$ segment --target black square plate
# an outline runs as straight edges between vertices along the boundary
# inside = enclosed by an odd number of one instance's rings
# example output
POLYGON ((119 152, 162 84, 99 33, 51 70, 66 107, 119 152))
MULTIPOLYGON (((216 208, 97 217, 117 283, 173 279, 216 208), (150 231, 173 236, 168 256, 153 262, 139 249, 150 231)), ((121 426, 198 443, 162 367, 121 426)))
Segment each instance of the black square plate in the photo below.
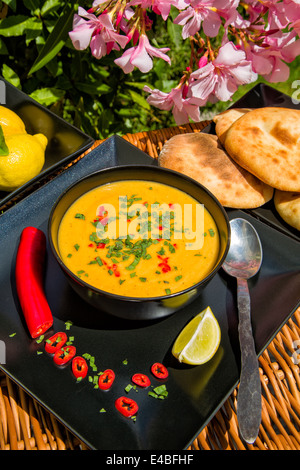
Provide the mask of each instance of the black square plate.
POLYGON ((16 190, 9 193, 0 190, 0 207, 4 206, 9 201, 20 194, 42 178, 54 171, 61 166, 71 161, 81 154, 93 144, 94 140, 90 137, 41 105, 24 93, 1 77, 0 78, 1 104, 9 108, 21 117, 29 134, 43 133, 48 139, 48 143, 45 154, 45 164, 41 171, 38 175, 16 190))
MULTIPOLYGON (((112 137, 99 146, 65 171, 6 211, 0 218, 1 235, 0 242, 0 339, 5 348, 5 359, 0 367, 14 381, 32 396, 92 449, 107 450, 181 450, 187 448, 199 432, 210 420, 237 385, 240 371, 240 354, 237 330, 236 288, 235 281, 220 270, 194 302, 169 317, 151 322, 130 322, 115 318, 93 309, 80 299, 69 286, 48 248, 45 287, 47 297, 54 316, 54 331, 66 330, 66 321, 72 321, 71 329, 67 333, 74 338, 78 354, 90 353, 94 358, 99 371, 110 367, 116 372, 116 379, 112 389, 106 393, 96 389, 88 380, 76 383, 69 366, 64 369, 58 369, 51 358, 44 352, 44 346, 29 338, 17 300, 14 276, 15 258, 21 231, 28 225, 36 226, 46 233, 49 214, 52 206, 62 191, 82 177, 100 169, 123 164, 133 165, 142 164, 156 164, 154 160, 120 137, 112 137), (209 305, 220 323, 222 337, 219 349, 211 361, 201 366, 180 365, 171 354, 172 343, 188 321, 209 305), (156 361, 165 363, 169 370, 169 377, 165 383, 169 396, 161 401, 148 395, 148 390, 130 390, 128 396, 138 401, 139 409, 136 422, 121 416, 114 407, 114 400, 121 395, 126 395, 125 388, 129 383, 133 372, 149 373, 150 365, 156 361)), ((252 304, 252 317, 257 353, 261 353, 278 331, 299 305, 300 279, 300 245, 298 241, 242 211, 233 210, 228 212, 230 218, 243 217, 252 222, 260 236, 264 253, 264 259, 260 273, 249 281, 252 304)), ((152 386, 159 386, 159 381, 152 378, 152 386)))

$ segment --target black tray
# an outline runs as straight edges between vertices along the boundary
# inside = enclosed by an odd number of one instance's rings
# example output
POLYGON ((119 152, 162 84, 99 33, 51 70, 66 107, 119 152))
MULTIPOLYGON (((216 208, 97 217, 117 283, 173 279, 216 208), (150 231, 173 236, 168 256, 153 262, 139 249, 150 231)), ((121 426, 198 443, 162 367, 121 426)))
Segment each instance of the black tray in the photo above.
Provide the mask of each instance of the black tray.
MULTIPOLYGON (((155 164, 154 160, 121 138, 113 136, 68 169, 6 211, 0 218, 1 233, 0 244, 0 340, 4 342, 6 350, 6 363, 1 365, 3 371, 92 449, 109 450, 179 450, 187 448, 201 429, 206 425, 237 385, 240 371, 240 353, 237 332, 236 285, 222 270, 209 282, 202 295, 190 305, 167 318, 151 322, 131 322, 118 319, 95 310, 83 302, 71 289, 49 251, 46 272, 46 294, 54 316, 54 331, 65 330, 65 322, 71 320, 73 325, 68 333, 73 336, 78 354, 89 353, 93 355, 99 371, 110 367, 116 372, 116 380, 112 389, 107 392, 96 391, 87 379, 77 384, 68 365, 66 369, 58 369, 46 352, 38 356, 37 351, 44 351, 44 346, 30 339, 17 300, 14 277, 15 257, 21 231, 25 226, 32 225, 46 231, 50 209, 61 192, 73 182, 96 170, 125 163, 132 166, 133 173, 135 164, 155 164), (186 323, 209 304, 220 324, 222 336, 220 348, 211 361, 201 366, 181 366, 170 353, 173 342, 186 323), (135 371, 149 373, 150 364, 157 361, 162 362, 169 368, 169 379, 165 382, 169 395, 163 401, 148 396, 148 390, 130 391, 127 395, 137 400, 140 408, 135 422, 120 415, 114 408, 114 401, 118 396, 127 394, 124 389, 135 371), (98 412, 104 407, 105 413, 98 412)), ((229 217, 244 217, 252 222, 260 235, 264 253, 264 258, 261 270, 249 283, 252 302, 252 317, 257 353, 261 352, 299 305, 300 279, 300 246, 299 242, 240 210, 229 211, 229 217)), ((152 384, 156 386, 160 381, 152 379, 152 384)))
MULTIPOLYGON (((252 88, 249 92, 231 106, 233 108, 243 108, 278 107, 282 107, 300 110, 300 103, 292 100, 292 98, 269 86, 261 83, 252 88)), ((276 210, 273 199, 261 207, 246 212, 283 232, 300 241, 300 232, 286 223, 280 216, 276 210)), ((201 131, 206 133, 215 134, 215 124, 212 122, 201 131)))
POLYGON ((81 131, 41 105, 0 76, 1 94, 1 104, 9 108, 21 117, 29 134, 42 133, 48 138, 48 144, 45 153, 45 163, 40 173, 34 178, 14 191, 9 193, 0 190, 0 207, 4 207, 8 202, 32 186, 38 181, 55 171, 58 168, 71 161, 88 149, 95 142, 92 138, 81 131))

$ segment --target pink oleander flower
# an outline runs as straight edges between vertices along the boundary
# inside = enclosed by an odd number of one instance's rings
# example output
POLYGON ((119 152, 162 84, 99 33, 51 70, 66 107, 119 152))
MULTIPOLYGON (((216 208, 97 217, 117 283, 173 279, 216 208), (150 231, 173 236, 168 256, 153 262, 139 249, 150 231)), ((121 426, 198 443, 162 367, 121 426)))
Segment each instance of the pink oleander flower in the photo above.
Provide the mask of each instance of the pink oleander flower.
POLYGON ((98 17, 92 13, 89 13, 80 6, 78 9, 78 14, 74 14, 73 29, 69 34, 69 35, 76 50, 83 50, 90 46, 92 55, 99 59, 108 53, 113 49, 119 50, 118 44, 123 48, 125 47, 128 41, 127 37, 119 34, 115 30, 110 17, 108 14, 102 14, 98 17))
POLYGON ((129 6, 138 5, 145 9, 152 9, 156 14, 161 15, 164 20, 168 18, 170 11, 172 5, 179 9, 182 9, 186 7, 186 3, 185 0, 149 0, 132 0, 129 2, 129 6))
POLYGON ((183 26, 182 36, 185 40, 188 36, 192 36, 202 28, 205 34, 210 37, 214 37, 218 34, 222 21, 223 17, 225 21, 224 25, 225 29, 229 25, 239 28, 245 28, 249 26, 250 22, 242 17, 237 10, 240 0, 185 0, 190 4, 188 8, 183 11, 175 18, 174 23, 179 24, 183 26))
POLYGON ((289 21, 288 14, 286 6, 283 2, 279 2, 275 0, 263 0, 262 3, 268 11, 268 26, 264 29, 271 30, 277 28, 282 30, 288 25, 289 21))
POLYGON ((288 79, 290 71, 288 65, 285 63, 291 63, 296 57, 300 55, 300 39, 295 39, 295 32, 287 33, 282 33, 280 30, 279 32, 272 34, 266 36, 261 46, 255 44, 251 45, 247 44, 245 48, 247 59, 251 61, 253 69, 256 73, 262 76, 267 80, 274 83, 279 82, 284 82, 288 79))
POLYGON ((247 4, 247 12, 250 16, 249 18, 250 22, 254 23, 260 15, 264 15, 267 14, 268 20, 268 24, 263 26, 265 30, 279 29, 282 30, 291 22, 292 18, 296 19, 295 15, 298 15, 295 9, 300 3, 300 1, 288 0, 278 1, 280 0, 259 0, 261 1, 244 0, 244 3, 247 4))
POLYGON ((170 111, 171 110, 177 125, 182 125, 189 122, 189 116, 194 122, 198 122, 200 119, 200 114, 199 105, 197 105, 190 103, 190 99, 184 97, 185 93, 184 87, 179 87, 172 89, 170 93, 166 93, 161 91, 157 89, 152 89, 146 85, 143 90, 151 94, 147 99, 148 103, 162 110, 170 111))
POLYGON ((238 28, 246 28, 250 26, 250 21, 243 18, 238 11, 237 8, 239 6, 240 0, 231 0, 227 1, 219 0, 215 0, 214 5, 218 12, 220 16, 224 18, 225 21, 224 26, 226 29, 229 25, 238 28))
POLYGON ((300 36, 300 0, 296 1, 290 0, 285 0, 286 15, 289 21, 289 27, 290 29, 296 31, 294 32, 300 36))
POLYGON ((92 5, 93 7, 94 8, 95 8, 102 4, 107 3, 108 3, 108 0, 94 0, 92 5))
POLYGON ((159 49, 152 46, 151 45, 148 38, 145 34, 141 34, 139 38, 138 46, 133 47, 125 51, 122 56, 114 61, 115 63, 123 69, 124 73, 129 73, 133 71, 136 66, 141 72, 146 73, 150 71, 153 66, 153 62, 151 57, 155 56, 156 57, 161 58, 170 64, 170 58, 164 53, 170 50, 169 48, 161 48, 159 49))
POLYGON ((291 26, 296 33, 297 33, 299 37, 300 36, 300 11, 299 13, 299 17, 298 17, 299 19, 296 20, 291 23, 291 26))
POLYGON ((188 0, 190 5, 175 18, 174 23, 183 26, 182 35, 183 39, 193 36, 202 28, 205 34, 210 37, 216 37, 222 24, 221 15, 222 11, 226 11, 228 12, 232 10, 233 1, 236 3, 236 0, 226 1, 227 0, 188 0))
POLYGON ((221 47, 216 58, 205 66, 197 70, 191 74, 191 78, 194 80, 190 87, 193 100, 190 101, 196 103, 199 101, 208 100, 212 95, 223 101, 228 101, 237 89, 239 85, 250 83, 256 80, 257 74, 253 73, 251 62, 247 60, 245 52, 236 48, 232 42, 228 42, 221 47))

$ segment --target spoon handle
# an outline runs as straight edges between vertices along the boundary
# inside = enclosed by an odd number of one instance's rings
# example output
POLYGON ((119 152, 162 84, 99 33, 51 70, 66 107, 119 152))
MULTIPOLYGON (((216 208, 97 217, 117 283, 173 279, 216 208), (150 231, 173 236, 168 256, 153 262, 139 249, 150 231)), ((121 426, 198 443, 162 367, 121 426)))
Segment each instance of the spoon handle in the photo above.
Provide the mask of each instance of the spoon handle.
POLYGON ((250 303, 250 298, 247 280, 239 278, 237 280, 237 289, 239 320, 239 337, 241 353, 241 371, 240 382, 237 401, 237 415, 240 431, 243 438, 250 444, 254 442, 258 434, 259 428, 261 421, 261 386, 258 363, 255 347, 251 324, 250 303))

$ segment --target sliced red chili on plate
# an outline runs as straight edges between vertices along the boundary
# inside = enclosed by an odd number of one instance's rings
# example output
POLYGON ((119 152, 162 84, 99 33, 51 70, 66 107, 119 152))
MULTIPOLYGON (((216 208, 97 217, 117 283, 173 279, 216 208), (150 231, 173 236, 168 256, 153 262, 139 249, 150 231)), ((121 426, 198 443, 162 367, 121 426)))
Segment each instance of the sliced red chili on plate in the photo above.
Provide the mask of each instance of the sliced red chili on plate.
POLYGON ((148 387, 151 383, 151 382, 147 375, 141 373, 137 373, 132 376, 132 382, 139 386, 144 388, 148 387))
POLYGON ((74 346, 70 345, 69 346, 65 346, 55 352, 53 359, 56 365, 64 365, 66 364, 75 357, 76 353, 76 349, 74 346))
POLYGON ((152 373, 156 378, 163 379, 167 378, 169 374, 167 369, 163 364, 156 362, 151 367, 151 371, 152 373))
POLYGON ((118 411, 123 415, 126 417, 130 417, 135 415, 136 414, 138 410, 138 406, 136 402, 132 399, 125 396, 120 396, 115 402, 115 406, 118 411))
POLYGON ((67 341, 67 336, 65 332, 58 332, 46 340, 45 345, 45 350, 50 354, 54 354, 57 350, 62 348, 67 341))
POLYGON ((98 385, 101 390, 106 390, 110 389, 115 379, 115 373, 110 369, 106 369, 99 377, 98 381, 98 385))
POLYGON ((88 372, 88 366, 86 361, 83 357, 79 356, 77 356, 73 358, 72 363, 72 371, 75 377, 78 378, 85 378, 88 372))

